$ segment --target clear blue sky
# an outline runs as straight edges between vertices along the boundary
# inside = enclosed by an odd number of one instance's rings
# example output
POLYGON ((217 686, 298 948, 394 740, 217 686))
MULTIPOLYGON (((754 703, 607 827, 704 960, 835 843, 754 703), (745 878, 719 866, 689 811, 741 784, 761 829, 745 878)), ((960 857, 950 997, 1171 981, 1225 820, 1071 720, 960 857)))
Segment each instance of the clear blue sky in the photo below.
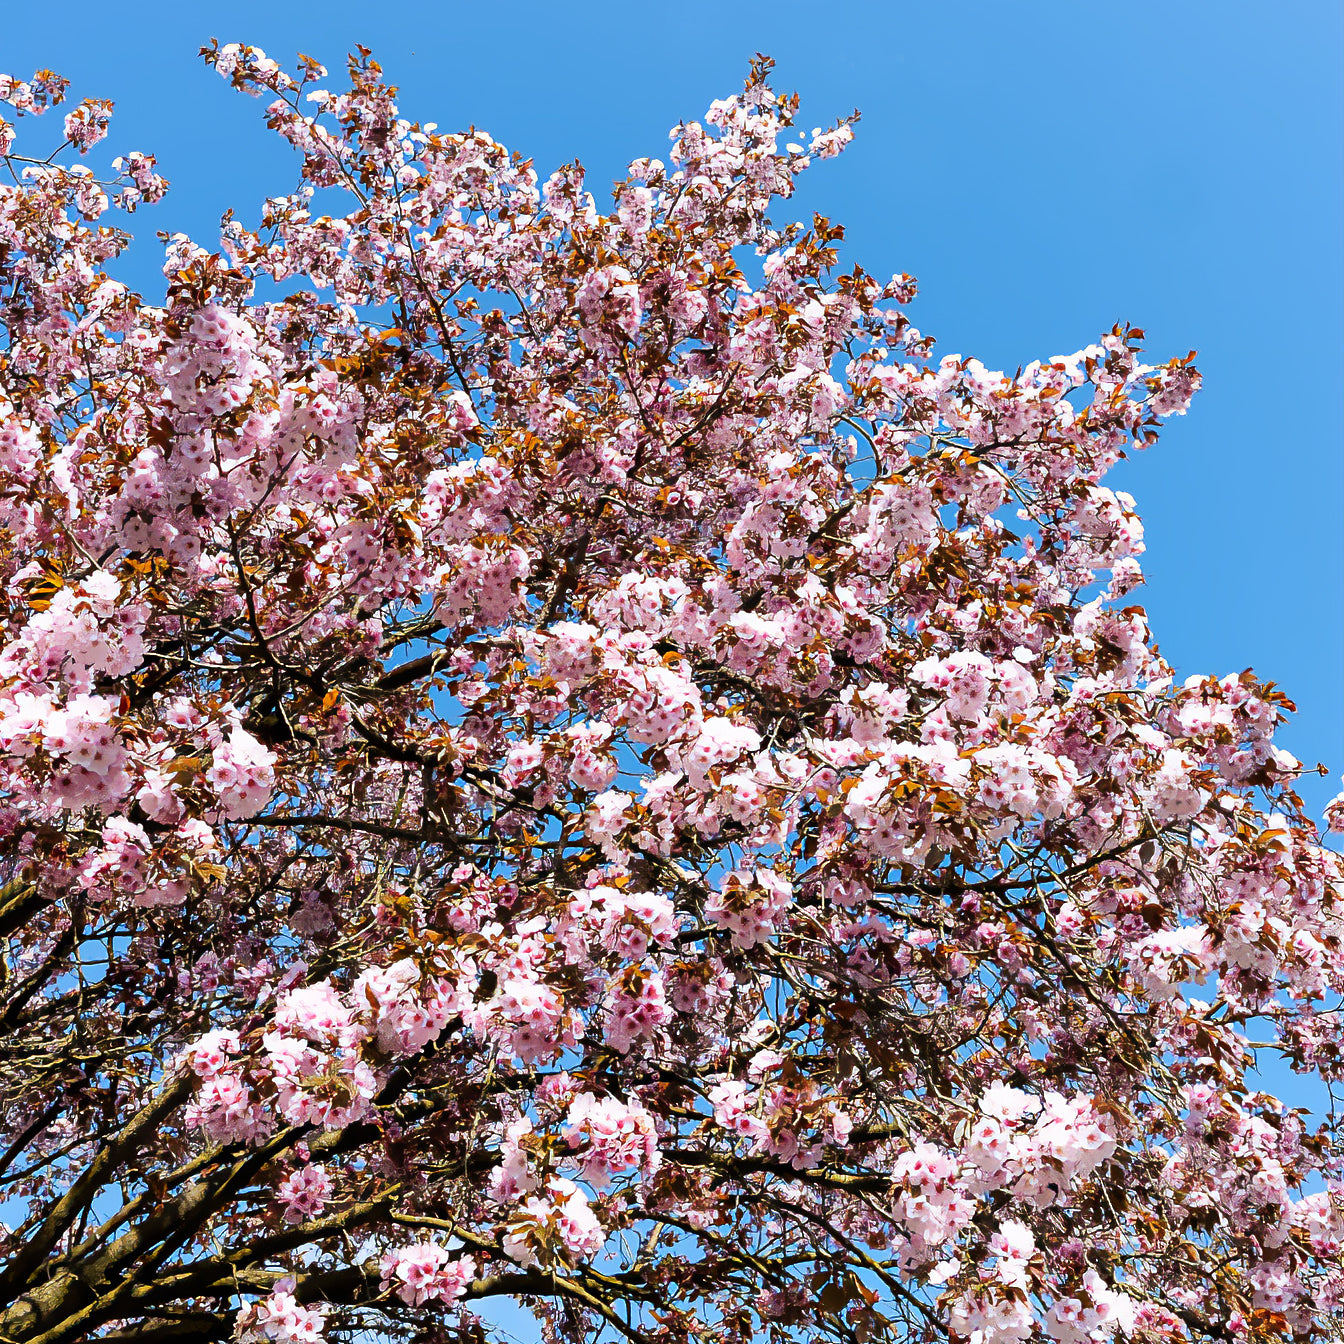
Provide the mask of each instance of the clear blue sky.
POLYGON ((847 225, 849 256, 877 274, 906 269, 923 285, 912 316, 943 351, 977 355, 996 368, 1075 349, 1120 319, 1144 326, 1157 357, 1199 349, 1206 389, 1155 450, 1121 469, 1119 482, 1136 496, 1148 530, 1146 603, 1164 652, 1182 674, 1257 669, 1297 699, 1301 712, 1282 742, 1305 760, 1329 764, 1332 780, 1307 783, 1316 807, 1335 791, 1344 760, 1344 476, 1341 471, 1342 172, 1344 8, 1337 0, 1097 4, 1067 0, 850 0, 843 4, 570 1, 321 3, 10 2, 0 32, 0 69, 22 76, 45 64, 73 78, 76 93, 113 97, 118 109, 111 146, 153 150, 175 187, 164 205, 140 215, 131 281, 154 287, 154 230, 183 230, 208 243, 226 205, 250 218, 264 194, 289 190, 294 174, 286 149, 261 128, 258 104, 230 92, 194 55, 207 37, 252 42, 282 61, 300 49, 336 68, 353 43, 369 45, 401 88, 407 113, 450 129, 476 123, 548 169, 578 155, 599 187, 635 155, 663 153, 668 127, 736 87, 754 50, 777 57, 779 82, 801 92, 808 127, 859 106, 864 118, 851 151, 813 171, 799 209, 819 209, 847 225))

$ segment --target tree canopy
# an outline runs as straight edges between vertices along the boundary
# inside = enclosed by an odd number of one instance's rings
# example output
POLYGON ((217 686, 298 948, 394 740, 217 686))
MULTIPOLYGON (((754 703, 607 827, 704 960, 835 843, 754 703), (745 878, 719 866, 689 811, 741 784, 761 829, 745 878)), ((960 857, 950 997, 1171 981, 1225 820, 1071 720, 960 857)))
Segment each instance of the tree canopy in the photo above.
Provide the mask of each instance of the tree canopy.
MULTIPOLYGON (((802 170, 844 148, 854 119, 805 133, 759 57, 742 91, 675 129, 666 160, 641 159, 600 203, 574 164, 545 179, 489 136, 407 121, 368 51, 351 58, 344 92, 308 57, 289 74, 255 48, 211 45, 202 54, 302 157, 298 188, 224 224, 216 248, 165 237, 164 294, 146 298, 111 275, 129 235, 108 221, 164 195, 153 156, 132 152, 95 171, 112 107, 89 98, 32 147, 0 119, 0 792, 0 1341, 479 1341, 492 1337, 490 1298, 530 1308, 546 1341, 1233 1344, 1342 1337, 1344 1192, 1339 1121, 1266 1091, 1266 1070, 1331 1086, 1341 1078, 1342 872, 1293 790, 1304 767, 1272 740, 1291 703, 1251 673, 1175 680, 1134 601, 1144 537, 1133 499, 1101 482, 1199 388, 1192 355, 1148 365, 1135 327, 1007 374, 933 348, 906 316, 915 283, 839 267, 840 226, 775 219, 802 170)), ((0 78, 14 122, 64 102, 64 80, 0 78)))

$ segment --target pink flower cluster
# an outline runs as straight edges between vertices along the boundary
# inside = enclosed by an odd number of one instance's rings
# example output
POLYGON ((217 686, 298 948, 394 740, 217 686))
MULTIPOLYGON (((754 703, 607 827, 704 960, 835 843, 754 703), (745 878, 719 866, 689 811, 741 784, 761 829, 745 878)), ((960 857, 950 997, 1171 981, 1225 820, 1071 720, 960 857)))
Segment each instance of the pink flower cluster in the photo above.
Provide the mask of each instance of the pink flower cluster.
POLYGON ((574 1183, 562 1178, 552 1178, 546 1185, 544 1194, 525 1199, 510 1217, 501 1243, 504 1254, 524 1268, 590 1260, 603 1248, 606 1237, 598 1218, 586 1196, 574 1183))
POLYGON ((205 776, 218 796, 223 814, 230 819, 253 816, 264 807, 274 786, 274 754, 253 736, 240 727, 235 727, 227 740, 215 748, 211 765, 205 776))
POLYGON ((1071 1189, 1116 1151, 1117 1140, 1087 1096, 1068 1097, 1048 1091, 1042 1100, 999 1083, 987 1090, 979 1102, 980 1118, 973 1123, 964 1152, 974 1166, 973 1188, 981 1190, 1009 1187, 1016 1197, 1039 1208, 1068 1202, 1071 1189))
POLYGON ((648 1177, 656 1173, 661 1163, 656 1120, 639 1102, 625 1103, 613 1097, 597 1097, 592 1091, 579 1094, 569 1106, 564 1134, 571 1148, 579 1148, 578 1169, 580 1178, 597 1191, 607 1189, 613 1177, 634 1168, 648 1177))
POLYGON ((438 1243, 430 1241, 397 1248, 389 1251, 382 1257, 380 1289, 385 1292, 392 1290, 406 1304, 419 1307, 430 1300, 450 1304, 464 1295, 476 1274, 476 1260, 470 1255, 455 1256, 452 1252, 438 1243))
POLYGON ((285 1222, 300 1223, 320 1214, 332 1193, 332 1184, 325 1171, 316 1166, 306 1166, 291 1172, 283 1179, 277 1189, 277 1197, 283 1206, 285 1222))
POLYGON ((633 968, 612 979, 605 1033, 605 1041, 621 1054, 627 1054, 637 1042, 653 1041, 661 1027, 672 1019, 672 1011, 667 1003, 665 978, 661 970, 648 971, 638 968, 633 968))
POLYGON ((338 1130, 367 1116, 389 1062, 411 1055, 437 1037, 462 1005, 445 981, 423 976, 410 961, 365 970, 345 996, 328 981, 286 990, 277 996, 269 1030, 262 1035, 261 1051, 253 1060, 241 1056, 236 1035, 225 1030, 208 1033, 185 1052, 185 1061, 203 1082, 187 1113, 187 1122, 220 1142, 259 1143, 273 1132, 277 1120, 338 1130))
POLYGON ((640 961, 653 948, 665 948, 671 944, 677 928, 677 921, 672 903, 664 893, 656 891, 638 892, 601 883, 573 894, 557 926, 557 935, 575 943, 575 955, 581 955, 580 947, 590 948, 595 944, 623 960, 640 961))
POLYGON ((320 1307, 307 1307, 299 1304, 294 1296, 295 1280, 290 1276, 277 1281, 268 1295, 239 1311, 235 1326, 235 1338, 242 1344, 317 1344, 324 1339, 325 1314, 320 1307))
POLYGON ((706 902, 705 917, 717 926, 731 932, 733 946, 746 949, 768 940, 792 900, 792 885, 772 869, 762 867, 746 871, 736 870, 724 876, 717 892, 706 902))

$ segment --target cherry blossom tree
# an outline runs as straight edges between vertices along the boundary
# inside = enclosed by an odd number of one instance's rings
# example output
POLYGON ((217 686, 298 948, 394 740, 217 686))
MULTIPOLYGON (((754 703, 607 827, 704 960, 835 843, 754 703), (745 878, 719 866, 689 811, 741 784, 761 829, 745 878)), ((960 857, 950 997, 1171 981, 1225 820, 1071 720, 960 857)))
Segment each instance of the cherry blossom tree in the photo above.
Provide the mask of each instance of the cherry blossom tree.
POLYGON ((490 1339, 493 1298, 521 1302, 547 1341, 948 1340, 976 1344, 1340 1339, 1344 1190, 1338 1113, 1266 1091, 1265 1070, 1327 1092, 1344 1074, 1344 875, 1293 791, 1303 767, 1272 740, 1290 702, 1251 674, 1174 680, 1133 600, 1144 536, 1132 499, 1101 482, 1199 387, 1191 356, 1147 365, 1132 327, 1006 376, 962 356, 938 357, 905 315, 915 284, 838 267, 839 226, 776 221, 802 170, 844 148, 853 119, 805 134, 758 58, 742 92, 674 130, 668 158, 636 161, 604 210, 574 165, 546 179, 488 136, 406 121, 369 52, 353 57, 343 93, 310 58, 288 73, 253 47, 211 46, 202 54, 302 157, 298 189, 266 201, 254 228, 228 215, 217 250, 166 237, 165 294, 151 301, 110 275, 129 236, 106 221, 164 194, 152 156, 131 152, 96 171, 111 105, 86 99, 54 138, 16 145, 13 123, 64 101, 56 75, 1 80, 0 556, 5 603, 0 649, 0 1181, 0 1338, 9 1343, 490 1339))

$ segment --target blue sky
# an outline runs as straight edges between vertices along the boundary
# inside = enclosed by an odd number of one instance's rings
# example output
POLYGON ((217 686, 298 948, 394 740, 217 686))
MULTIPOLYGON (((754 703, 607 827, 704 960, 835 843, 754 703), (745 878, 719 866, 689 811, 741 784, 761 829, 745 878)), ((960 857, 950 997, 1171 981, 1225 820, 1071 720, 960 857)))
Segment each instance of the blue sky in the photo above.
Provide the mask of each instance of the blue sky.
POLYGON ((230 92, 194 55, 208 37, 252 42, 283 61, 301 49, 335 68, 355 42, 374 48, 412 116, 454 130, 475 123, 548 169, 577 155, 598 188, 636 155, 662 153, 669 127, 737 87, 753 51, 774 55, 779 83, 802 93, 807 126, 860 107, 859 140, 840 160, 817 166, 797 204, 846 224, 848 259, 877 274, 908 270, 922 281, 912 318, 939 346, 1005 368, 1078 348, 1120 319, 1145 327, 1157 358, 1199 349, 1206 389, 1155 450, 1120 468, 1117 483, 1135 494, 1148 531, 1146 604, 1163 650, 1181 674, 1257 669, 1299 702, 1283 745, 1332 772, 1303 790, 1317 809, 1337 788, 1344 755, 1344 475, 1341 469, 1341 315, 1344 311, 1344 176, 1341 172, 1344 8, 1335 0, 1203 5, 1190 0, 1104 5, 1066 0, 812 4, 689 0, 685 3, 360 3, 66 3, 9 5, 0 37, 0 69, 22 76, 45 64, 74 79, 76 93, 113 97, 118 107, 111 147, 152 150, 175 186, 166 203, 135 221, 142 238, 125 277, 154 291, 160 228, 211 242, 227 205, 249 219, 263 196, 291 188, 289 151, 261 127, 258 104, 230 92))

